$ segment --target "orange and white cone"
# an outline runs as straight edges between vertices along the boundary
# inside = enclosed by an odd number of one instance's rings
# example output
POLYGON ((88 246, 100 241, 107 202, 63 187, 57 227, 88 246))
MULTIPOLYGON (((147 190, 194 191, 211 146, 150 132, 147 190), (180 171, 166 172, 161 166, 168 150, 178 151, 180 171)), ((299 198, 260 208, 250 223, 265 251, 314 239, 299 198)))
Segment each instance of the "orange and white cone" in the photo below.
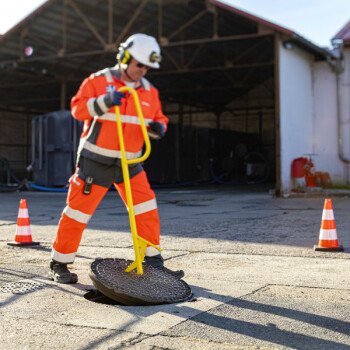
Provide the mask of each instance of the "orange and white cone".
POLYGON ((32 235, 30 226, 30 222, 27 202, 26 201, 25 199, 21 199, 20 202, 18 215, 17 222, 15 237, 15 241, 7 243, 8 245, 13 246, 27 246, 38 245, 41 243, 37 242, 33 242, 32 239, 32 235))
POLYGON ((330 198, 326 198, 324 203, 324 207, 323 211, 320 231, 319 236, 319 244, 314 246, 314 250, 319 251, 343 251, 343 247, 339 244, 337 236, 336 225, 333 209, 332 202, 330 198))

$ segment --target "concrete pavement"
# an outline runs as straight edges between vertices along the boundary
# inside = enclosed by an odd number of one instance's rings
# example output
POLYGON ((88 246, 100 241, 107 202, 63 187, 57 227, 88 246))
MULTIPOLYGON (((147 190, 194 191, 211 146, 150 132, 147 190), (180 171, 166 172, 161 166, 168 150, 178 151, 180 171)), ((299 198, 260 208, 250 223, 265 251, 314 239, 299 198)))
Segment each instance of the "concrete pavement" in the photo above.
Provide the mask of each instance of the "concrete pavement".
POLYGON ((65 205, 65 194, 30 192, 0 194, 1 209, 0 214, 0 349, 254 349, 350 349, 350 281, 349 277, 350 217, 350 199, 345 195, 332 198, 340 243, 347 249, 342 253, 330 253, 316 252, 311 248, 317 243, 324 198, 298 198, 278 199, 271 197, 266 189, 254 191, 229 187, 165 189, 156 191, 162 224, 162 245, 167 267, 175 269, 185 269, 185 280, 192 287, 195 299, 181 304, 141 307, 131 307, 96 303, 83 298, 93 287, 88 275, 89 266, 96 257, 114 257, 132 259, 133 255, 127 212, 114 191, 109 193, 101 204, 84 235, 73 270, 79 275, 79 283, 75 285, 59 285, 46 279, 50 247, 61 211, 65 205), (14 239, 19 200, 26 197, 28 203, 33 239, 41 242, 41 246, 30 248, 17 248, 6 245, 14 239))

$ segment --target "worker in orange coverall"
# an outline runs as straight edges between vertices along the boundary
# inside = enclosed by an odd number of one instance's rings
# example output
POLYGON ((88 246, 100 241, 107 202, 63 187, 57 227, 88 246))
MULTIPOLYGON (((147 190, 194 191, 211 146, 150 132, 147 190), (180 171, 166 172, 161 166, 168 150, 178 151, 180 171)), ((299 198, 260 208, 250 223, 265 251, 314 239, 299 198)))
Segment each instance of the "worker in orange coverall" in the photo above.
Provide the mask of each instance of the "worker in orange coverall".
MULTIPOLYGON (((115 67, 104 69, 91 75, 84 80, 77 93, 71 100, 72 117, 84 122, 84 126, 78 150, 77 168, 69 181, 70 185, 67 198, 67 204, 63 211, 58 227, 57 235, 52 248, 49 275, 50 279, 60 283, 76 283, 78 279, 77 275, 69 271, 67 264, 73 263, 82 237, 83 232, 94 212, 113 183, 119 194, 126 205, 126 196, 121 165, 121 155, 115 119, 115 106, 120 106, 120 111, 127 159, 138 158, 141 154, 144 140, 132 95, 116 91, 121 87, 128 86, 136 90, 150 136, 158 139, 163 137, 167 129, 168 118, 163 114, 158 92, 144 77, 149 69, 158 69, 161 58, 160 48, 155 38, 144 34, 134 34, 120 45, 117 56, 118 63, 115 67)), ((142 165, 138 164, 129 165, 130 180, 137 230, 140 236, 155 245, 160 244, 160 223, 155 195, 149 184, 147 177, 142 165)), ((148 245, 146 250, 145 263, 157 268, 164 269, 180 278, 184 275, 183 271, 172 271, 164 267, 163 259, 158 250, 148 245)))

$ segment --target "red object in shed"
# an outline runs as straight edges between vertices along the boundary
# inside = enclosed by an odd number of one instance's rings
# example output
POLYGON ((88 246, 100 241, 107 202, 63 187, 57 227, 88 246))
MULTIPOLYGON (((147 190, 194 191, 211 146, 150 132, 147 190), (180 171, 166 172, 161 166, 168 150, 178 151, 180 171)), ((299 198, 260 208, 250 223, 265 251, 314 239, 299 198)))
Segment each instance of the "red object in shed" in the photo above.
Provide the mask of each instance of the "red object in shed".
POLYGON ((315 175, 307 175, 305 176, 306 186, 309 187, 318 187, 317 176, 315 175))
POLYGON ((300 178, 305 176, 305 165, 307 164, 308 160, 308 159, 304 157, 300 157, 293 160, 292 165, 292 177, 295 178, 300 178))

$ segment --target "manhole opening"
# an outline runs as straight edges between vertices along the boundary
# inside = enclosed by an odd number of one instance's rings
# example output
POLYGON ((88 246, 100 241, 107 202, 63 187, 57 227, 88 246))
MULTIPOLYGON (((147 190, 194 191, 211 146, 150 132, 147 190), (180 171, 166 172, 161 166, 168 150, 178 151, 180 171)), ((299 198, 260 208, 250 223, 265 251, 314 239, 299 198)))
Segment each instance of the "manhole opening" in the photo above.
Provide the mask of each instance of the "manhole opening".
POLYGON ((114 300, 109 298, 99 291, 95 289, 90 289, 85 295, 84 293, 84 298, 90 301, 97 303, 109 305, 113 305, 126 306, 114 300))

